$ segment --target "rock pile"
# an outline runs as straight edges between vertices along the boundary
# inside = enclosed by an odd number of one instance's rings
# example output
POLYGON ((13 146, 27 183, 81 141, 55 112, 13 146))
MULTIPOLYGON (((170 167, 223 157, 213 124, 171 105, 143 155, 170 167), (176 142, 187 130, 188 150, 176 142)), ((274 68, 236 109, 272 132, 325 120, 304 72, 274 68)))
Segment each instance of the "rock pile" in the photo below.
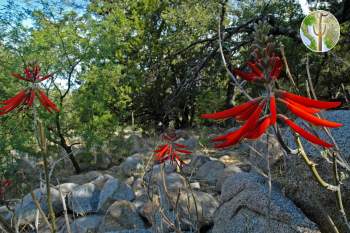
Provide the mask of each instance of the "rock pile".
MULTIPOLYGON (((180 172, 171 163, 167 163, 162 167, 156 164, 149 170, 145 167, 149 158, 149 153, 137 153, 124 160, 120 165, 103 171, 91 171, 84 174, 66 177, 61 185, 53 187, 51 191, 54 209, 57 217, 57 227, 59 233, 64 233, 68 232, 61 199, 61 192, 68 208, 68 219, 72 233, 146 233, 156 232, 167 233, 179 231, 184 232, 202 232, 221 233, 266 232, 269 227, 272 232, 286 232, 315 233, 319 232, 317 225, 308 219, 289 199, 285 197, 277 186, 273 185, 270 202, 266 178, 251 170, 249 164, 225 164, 226 158, 218 159, 199 154, 193 156, 188 165, 180 172)), ((38 214, 37 210, 30 194, 28 194, 17 204, 14 213, 6 213, 4 207, 0 207, 0 214, 22 227, 27 225, 28 232, 34 232, 38 214)), ((43 210, 47 215, 46 195, 45 191, 37 188, 34 193, 43 210)), ((39 218, 39 232, 44 233, 49 232, 48 226, 39 218)), ((191 139, 187 144, 196 145, 195 140, 191 139)))

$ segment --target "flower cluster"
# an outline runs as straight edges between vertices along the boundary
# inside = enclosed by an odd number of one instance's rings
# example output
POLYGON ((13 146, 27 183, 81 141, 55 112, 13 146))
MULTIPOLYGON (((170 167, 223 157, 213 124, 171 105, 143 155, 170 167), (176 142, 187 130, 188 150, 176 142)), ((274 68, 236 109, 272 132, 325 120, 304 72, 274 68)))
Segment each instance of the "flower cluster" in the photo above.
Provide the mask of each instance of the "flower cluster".
POLYGON ((181 154, 192 154, 192 152, 188 150, 186 150, 187 146, 175 142, 177 138, 175 134, 171 134, 171 135, 164 134, 163 136, 163 140, 167 142, 163 145, 159 145, 154 152, 155 161, 158 163, 163 163, 168 160, 172 162, 176 162, 177 166, 181 167, 185 164, 183 160, 180 158, 181 154))
POLYGON ((247 81, 263 83, 266 88, 264 96, 256 98, 245 103, 223 111, 211 114, 204 114, 200 117, 207 119, 213 119, 217 120, 221 119, 234 118, 244 124, 238 129, 221 136, 214 138, 213 142, 220 142, 214 146, 217 148, 223 148, 231 146, 239 142, 244 139, 256 139, 263 135, 269 127, 279 123, 284 123, 301 136, 312 143, 328 148, 333 146, 333 145, 321 139, 315 135, 297 125, 294 121, 290 119, 279 111, 283 107, 287 109, 296 116, 316 126, 321 126, 334 128, 343 126, 342 124, 319 118, 317 113, 323 110, 337 107, 342 103, 338 102, 328 102, 320 101, 287 92, 287 91, 276 89, 274 83, 278 79, 283 67, 281 60, 278 56, 270 55, 265 49, 266 55, 263 59, 259 58, 255 61, 246 63, 250 68, 250 73, 235 69, 234 73, 247 81))
POLYGON ((274 53, 270 53, 268 48, 266 48, 265 51, 266 56, 263 60, 260 56, 256 49, 255 54, 254 54, 256 58, 255 61, 251 61, 247 62, 247 66, 249 67, 251 71, 249 72, 245 72, 238 69, 234 69, 233 72, 237 75, 241 77, 243 79, 247 81, 259 83, 270 83, 270 82, 278 79, 282 70, 283 67, 282 62, 280 57, 275 55, 274 53))
POLYGON ((8 113, 22 106, 25 107, 32 107, 35 99, 37 97, 42 105, 46 110, 50 112, 54 111, 58 112, 60 111, 57 107, 40 88, 39 89, 37 84, 53 76, 51 74, 44 76, 40 76, 40 68, 38 64, 33 66, 29 66, 24 69, 24 77, 17 73, 12 73, 12 76, 20 80, 26 81, 32 83, 31 86, 21 91, 13 97, 7 100, 1 102, 0 104, 5 105, 0 108, 0 116, 8 113))

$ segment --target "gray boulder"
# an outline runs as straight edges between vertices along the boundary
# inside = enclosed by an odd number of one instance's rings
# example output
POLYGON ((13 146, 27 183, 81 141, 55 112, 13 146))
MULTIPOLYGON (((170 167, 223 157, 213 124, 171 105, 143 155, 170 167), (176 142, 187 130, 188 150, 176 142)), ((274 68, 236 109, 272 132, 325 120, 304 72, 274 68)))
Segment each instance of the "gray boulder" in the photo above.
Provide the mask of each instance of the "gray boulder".
POLYGON ((81 185, 89 182, 94 180, 103 174, 97 171, 91 171, 83 174, 75 175, 62 179, 64 183, 73 183, 81 185))
POLYGON ((144 176, 143 178, 144 182, 148 183, 152 183, 152 184, 158 180, 162 175, 162 168, 163 166, 163 170, 166 175, 176 171, 176 165, 174 164, 169 161, 164 162, 166 163, 154 165, 151 170, 147 171, 144 176))
MULTIPOLYGON (((337 122, 343 124, 343 126, 338 128, 329 128, 329 129, 338 145, 344 157, 348 159, 350 156, 350 152, 348 148, 350 144, 350 111, 346 110, 336 110, 334 111, 326 111, 321 114, 322 118, 337 122)), ((311 143, 303 139, 302 141, 304 145, 306 151, 309 155, 317 157, 319 154, 318 152, 311 143)), ((290 128, 286 127, 284 130, 284 138, 289 146, 295 147, 294 138, 291 132, 290 128)), ((318 130, 317 132, 321 138, 331 143, 331 141, 323 130, 318 130)), ((294 122, 304 128, 303 124, 304 120, 298 119, 294 122)))
MULTIPOLYGON (((23 224, 27 224, 31 223, 35 221, 36 214, 38 210, 37 209, 30 193, 29 192, 15 207, 15 215, 17 220, 20 225, 23 224)), ((40 190, 42 189, 35 189, 33 192, 37 201, 39 202, 41 207, 44 212, 44 213, 48 214, 47 197, 46 193, 46 189, 40 190)), ((57 213, 61 212, 63 209, 61 201, 59 192, 55 189, 51 187, 51 199, 54 211, 57 213)))
POLYGON ((241 233, 250 232, 259 233, 274 232, 293 233, 297 232, 304 233, 320 233, 316 224, 310 221, 290 200, 283 196, 277 187, 273 186, 271 196, 271 203, 269 200, 269 193, 267 181, 264 177, 253 173, 239 173, 227 178, 222 187, 221 198, 221 204, 216 213, 214 219, 214 226, 211 233, 225 233, 230 232, 241 233))
POLYGON ((200 191, 193 191, 191 192, 187 186, 187 183, 184 177, 177 173, 172 173, 165 176, 165 181, 162 180, 162 176, 158 178, 158 194, 155 199, 146 203, 141 207, 140 211, 143 216, 148 219, 154 229, 163 232, 171 232, 173 229, 164 220, 163 214, 174 223, 179 221, 182 230, 199 229, 212 223, 213 219, 213 215, 219 204, 216 198, 211 194, 200 191), (167 187, 165 192, 164 183, 167 187), (159 209, 162 209, 162 213, 160 213, 159 209))
POLYGON ((63 184, 57 185, 56 188, 61 191, 64 197, 66 196, 74 190, 74 188, 75 188, 80 185, 73 183, 65 183, 63 184))
POLYGON ((112 157, 109 155, 105 153, 98 153, 95 155, 96 159, 95 165, 97 169, 103 169, 103 170, 107 169, 111 166, 112 162, 112 157))
POLYGON ((0 217, 4 218, 6 220, 10 220, 12 216, 12 212, 9 210, 7 206, 1 206, 0 209, 0 217))
POLYGON ((68 196, 68 205, 69 207, 74 213, 79 214, 93 213, 97 211, 97 209, 99 201, 100 191, 95 184, 91 183, 86 183, 88 184, 81 185, 73 189, 72 193, 68 196))
MULTIPOLYGON (((56 218, 56 232, 59 233, 68 233, 67 228, 67 226, 64 215, 56 218)), ((30 231, 30 233, 38 233, 36 232, 43 233, 52 233, 52 232, 48 225, 43 222, 42 221, 39 225, 39 228, 37 232, 36 230, 30 231)), ((68 216, 68 221, 71 223, 73 221, 71 217, 72 216, 68 216)), ((79 232, 72 232, 75 233, 81 233, 79 232)))
POLYGON ((142 178, 138 178, 135 180, 134 181, 132 185, 132 189, 134 190, 135 193, 137 190, 143 189, 143 180, 142 178))
POLYGON ((227 178, 237 173, 243 172, 238 166, 231 164, 232 165, 228 165, 220 175, 218 176, 216 184, 216 191, 219 192, 221 191, 222 185, 226 179, 227 178))
POLYGON ((182 144, 189 148, 191 150, 192 150, 196 149, 198 142, 198 136, 191 136, 185 139, 186 138, 178 138, 180 139, 176 140, 176 143, 182 144))
POLYGON ((113 178, 109 178, 105 183, 101 191, 99 198, 98 207, 98 211, 106 211, 110 205, 114 203, 115 201, 122 200, 132 201, 135 197, 134 193, 130 186, 126 184, 121 182, 117 179, 113 178))
POLYGON ((220 175, 224 172, 225 166, 225 164, 220 161, 214 160, 215 161, 211 161, 207 162, 201 166, 195 174, 195 178, 203 182, 207 183, 211 186, 215 186, 218 179, 220 175))
POLYGON ((145 228, 144 223, 140 216, 138 214, 134 205, 128 201, 124 200, 120 200, 122 201, 117 201, 112 204, 107 211, 106 215, 105 215, 99 228, 99 232, 103 233, 124 230, 143 229, 145 228))
MULTIPOLYGON (((281 174, 275 177, 275 181, 279 183, 282 187, 286 196, 292 200, 311 219, 318 224, 321 231, 324 232, 333 232, 332 224, 329 223, 328 216, 331 216, 334 223, 338 228, 340 232, 349 232, 340 214, 337 206, 335 194, 320 187, 319 183, 315 179, 309 168, 302 159, 302 158, 291 155, 287 162, 287 166, 284 172, 278 174, 281 174)), ((315 157, 311 159, 317 165, 316 167, 321 177, 328 182, 333 183, 333 165, 331 164, 322 157, 315 157)), ((346 213, 350 213, 350 179, 342 180, 342 197, 345 210, 346 213)), ((280 172, 280 167, 284 164, 276 164, 272 171, 274 175, 280 172)), ((339 167, 340 172, 344 171, 339 167)))
POLYGON ((127 176, 131 176, 135 174, 135 172, 141 171, 143 168, 143 155, 137 153, 125 159, 120 165, 120 169, 123 173, 123 174, 127 176))
MULTIPOLYGON (((265 172, 269 171, 268 170, 267 167, 267 138, 265 133, 261 138, 257 140, 252 142, 251 145, 254 149, 250 149, 249 156, 249 160, 253 166, 257 167, 265 172)), ((269 143, 268 144, 269 160, 270 166, 272 166, 283 157, 284 153, 282 148, 280 144, 275 136, 269 135, 268 139, 269 143)))
POLYGON ((137 209, 138 210, 140 210, 149 200, 149 196, 148 198, 147 191, 145 190, 139 190, 135 193, 136 197, 135 200, 132 202, 135 206, 137 209))
POLYGON ((115 231, 105 232, 108 233, 153 233, 152 231, 145 229, 135 229, 131 230, 123 230, 115 231))
POLYGON ((132 152, 130 153, 140 153, 148 151, 150 149, 147 143, 144 138, 141 137, 143 136, 136 133, 132 133, 128 138, 128 142, 130 143, 131 147, 130 151, 132 152))
POLYGON ((194 156, 193 156, 189 164, 184 166, 183 171, 185 174, 190 175, 195 173, 201 166, 207 162, 211 161, 210 157, 203 155, 196 155, 194 156))
POLYGON ((92 216, 87 216, 76 219, 71 225, 71 229, 73 233, 88 233, 97 232, 98 228, 102 222, 103 216, 97 215, 90 215, 92 216))

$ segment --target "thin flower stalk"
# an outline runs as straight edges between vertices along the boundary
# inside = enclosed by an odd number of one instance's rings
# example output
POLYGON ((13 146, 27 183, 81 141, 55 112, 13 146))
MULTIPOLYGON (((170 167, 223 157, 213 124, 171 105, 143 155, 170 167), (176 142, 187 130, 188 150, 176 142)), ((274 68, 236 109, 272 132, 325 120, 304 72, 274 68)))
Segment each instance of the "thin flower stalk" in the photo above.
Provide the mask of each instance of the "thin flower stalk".
POLYGON ((34 113, 34 124, 37 128, 39 139, 39 145, 41 149, 44 166, 45 178, 46 182, 47 200, 48 207, 51 224, 51 232, 56 233, 56 219, 51 200, 51 196, 49 174, 47 155, 47 151, 46 138, 43 123, 37 119, 36 109, 34 103, 35 99, 38 99, 41 105, 50 113, 54 111, 57 112, 61 111, 58 108, 39 87, 39 83, 44 81, 52 77, 52 74, 47 75, 43 76, 40 73, 40 66, 36 64, 36 65, 26 67, 23 72, 24 76, 17 73, 12 73, 13 77, 26 82, 30 83, 29 87, 20 91, 13 97, 3 101, 0 104, 3 105, 0 109, 0 116, 8 114, 16 110, 26 110, 32 108, 34 113))

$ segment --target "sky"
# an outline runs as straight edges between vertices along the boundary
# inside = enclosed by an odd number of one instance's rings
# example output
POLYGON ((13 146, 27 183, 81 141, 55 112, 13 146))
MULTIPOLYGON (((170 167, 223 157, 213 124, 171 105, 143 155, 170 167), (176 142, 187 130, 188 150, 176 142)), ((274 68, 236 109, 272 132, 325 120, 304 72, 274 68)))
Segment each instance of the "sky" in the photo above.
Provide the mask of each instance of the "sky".
POLYGON ((299 4, 301 5, 302 10, 304 14, 304 15, 308 15, 310 13, 309 6, 307 0, 299 0, 299 4))
MULTIPOLYGON (((22 6, 28 5, 32 6, 34 4, 35 6, 35 2, 40 2, 37 0, 10 0, 17 4, 24 5, 22 6)), ((64 0, 65 3, 69 4, 73 3, 78 4, 86 4, 90 1, 86 0, 64 0)), ((0 0, 0 5, 5 5, 8 0, 0 0)), ((43 0, 46 2, 50 2, 50 0, 43 0)))
MULTIPOLYGON (((60 1, 64 2, 64 6, 65 10, 69 10, 73 9, 78 13, 83 13, 85 9, 89 2, 89 0, 0 0, 0 13, 7 10, 3 7, 6 6, 8 2, 12 2, 16 5, 18 5, 21 7, 31 10, 39 9, 41 8, 41 4, 37 4, 41 2, 54 3, 60 1), (82 7, 83 8, 76 8, 75 5, 82 7)), ((34 24, 31 18, 29 18, 24 20, 23 19, 22 24, 26 27, 30 27, 34 24)), ((54 7, 58 5, 52 4, 53 8, 54 7)))

